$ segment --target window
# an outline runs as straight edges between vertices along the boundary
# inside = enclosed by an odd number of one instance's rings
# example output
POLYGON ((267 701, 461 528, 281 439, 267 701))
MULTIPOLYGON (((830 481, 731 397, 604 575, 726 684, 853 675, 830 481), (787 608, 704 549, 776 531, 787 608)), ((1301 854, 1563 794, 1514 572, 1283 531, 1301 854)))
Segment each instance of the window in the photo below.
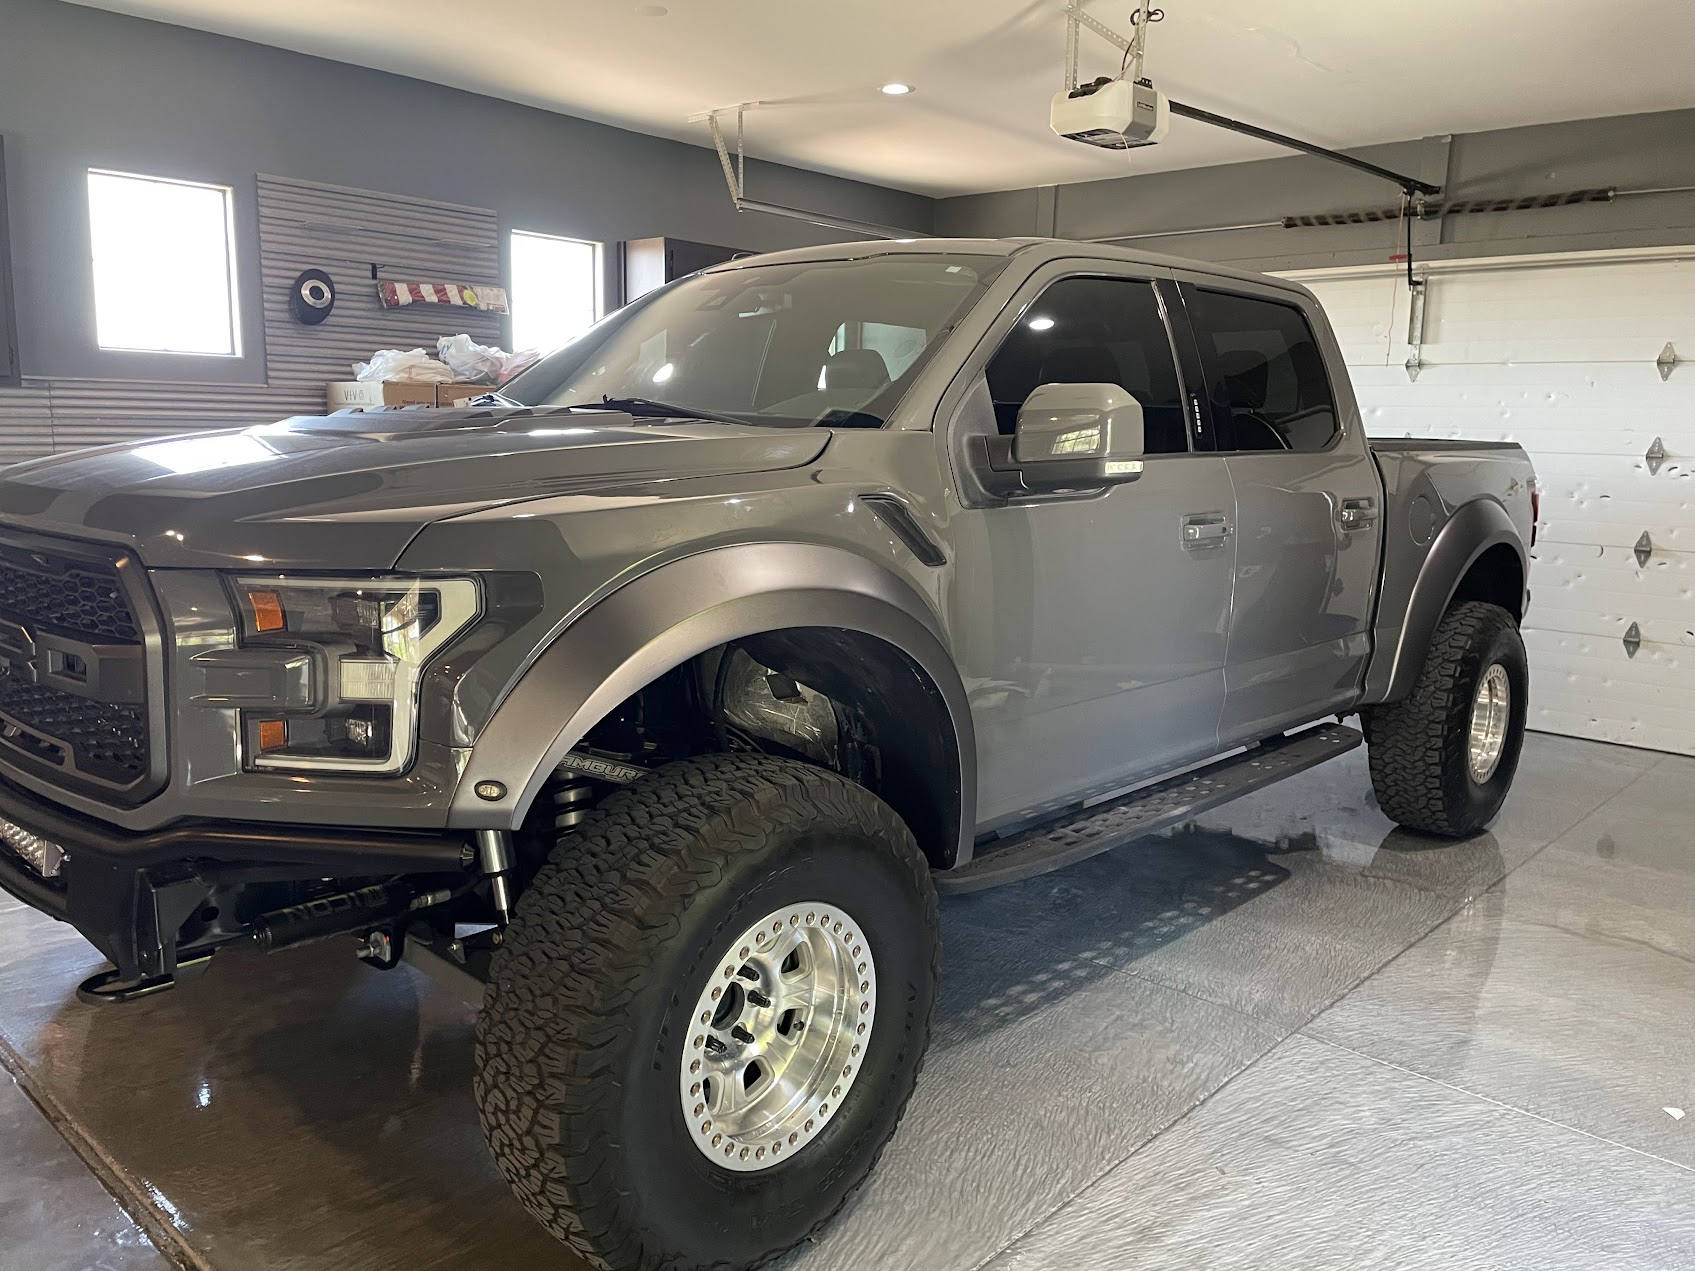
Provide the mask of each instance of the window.
POLYGON ((857 320, 840 324, 829 347, 826 363, 820 367, 818 387, 821 391, 827 387, 827 367, 836 361, 837 354, 854 349, 868 349, 877 353, 890 380, 899 379, 917 360, 928 342, 929 334, 924 328, 883 322, 857 320))
POLYGON ((1146 453, 1182 453, 1187 447, 1183 402, 1168 333, 1152 283, 1137 280, 1077 277, 1056 282, 1028 309, 987 366, 987 378, 1001 434, 1012 434, 1020 407, 1038 385, 1053 383, 1113 383, 1131 393, 1143 406, 1146 453))
POLYGON ((1260 298, 1192 288, 1186 295, 1208 369, 1219 450, 1321 452, 1339 432, 1334 400, 1323 360, 1305 315, 1294 306, 1260 298))
POLYGON ((88 173, 89 214, 94 287, 96 340, 101 349, 234 357, 240 353, 234 279, 232 191, 226 187, 96 170, 88 173))
POLYGON ((511 234, 512 338, 514 350, 536 349, 547 352, 571 342, 598 319, 600 302, 599 246, 595 243, 516 230, 511 234))
POLYGON ((674 410, 647 409, 649 414, 700 414, 768 426, 879 427, 962 313, 979 298, 988 277, 1004 263, 996 258, 898 252, 871 259, 756 265, 694 275, 636 302, 602 325, 593 336, 558 352, 501 390, 525 404, 569 404, 644 397, 670 403, 674 410))

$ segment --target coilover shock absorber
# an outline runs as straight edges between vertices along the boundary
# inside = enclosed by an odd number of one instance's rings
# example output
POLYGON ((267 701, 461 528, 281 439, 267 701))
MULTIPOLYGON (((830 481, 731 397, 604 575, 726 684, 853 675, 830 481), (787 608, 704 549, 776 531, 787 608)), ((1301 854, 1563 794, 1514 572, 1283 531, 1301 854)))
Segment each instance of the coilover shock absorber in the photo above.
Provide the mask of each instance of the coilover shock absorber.
POLYGON ((562 777, 551 789, 551 796, 554 807, 554 828, 561 832, 574 828, 586 818, 593 806, 595 798, 595 783, 591 780, 580 776, 570 775, 562 777))

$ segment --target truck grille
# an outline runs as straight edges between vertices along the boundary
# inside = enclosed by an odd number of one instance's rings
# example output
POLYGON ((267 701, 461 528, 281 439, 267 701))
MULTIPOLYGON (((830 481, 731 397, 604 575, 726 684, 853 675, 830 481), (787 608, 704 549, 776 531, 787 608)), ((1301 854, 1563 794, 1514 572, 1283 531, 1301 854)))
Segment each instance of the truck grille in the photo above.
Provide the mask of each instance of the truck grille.
POLYGON ((141 575, 133 564, 100 548, 9 534, 0 536, 0 759, 48 780, 119 803, 134 803, 157 790, 148 698, 148 654, 143 636, 146 598, 133 595, 141 575))
POLYGON ((40 623, 97 640, 140 644, 140 634, 133 614, 115 576, 67 562, 62 572, 51 573, 44 569, 25 569, 10 561, 0 560, 0 613, 29 616, 40 623))
POLYGON ((17 734, 4 740, 58 766, 65 766, 67 748, 78 770, 114 784, 127 784, 140 778, 147 771, 148 749, 146 707, 106 704, 6 675, 0 677, 0 712, 22 726, 17 734))

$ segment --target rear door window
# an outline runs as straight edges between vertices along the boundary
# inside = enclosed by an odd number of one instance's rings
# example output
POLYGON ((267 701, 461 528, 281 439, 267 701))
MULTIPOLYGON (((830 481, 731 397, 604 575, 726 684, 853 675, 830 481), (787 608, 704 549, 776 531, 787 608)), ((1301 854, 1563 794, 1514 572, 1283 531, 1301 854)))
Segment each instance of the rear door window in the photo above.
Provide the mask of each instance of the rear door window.
POLYGON ((1326 449, 1339 433, 1338 413, 1323 357, 1305 314, 1295 306, 1257 297, 1185 286, 1186 301, 1206 368, 1218 450, 1230 452, 1257 451, 1317 452, 1326 449))

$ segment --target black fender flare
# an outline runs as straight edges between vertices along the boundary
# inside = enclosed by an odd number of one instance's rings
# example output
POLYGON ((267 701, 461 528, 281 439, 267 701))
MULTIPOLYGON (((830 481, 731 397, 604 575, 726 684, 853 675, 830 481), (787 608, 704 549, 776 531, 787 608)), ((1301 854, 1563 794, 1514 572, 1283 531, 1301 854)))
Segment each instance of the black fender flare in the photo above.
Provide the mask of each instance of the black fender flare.
POLYGON ((1469 570, 1488 550, 1507 543, 1519 558, 1521 578, 1527 577, 1524 543, 1504 506, 1490 498, 1478 498, 1459 507, 1437 533, 1413 583, 1397 637, 1379 627, 1379 647, 1368 674, 1364 704, 1394 701, 1410 693, 1422 667, 1426 651, 1440 621, 1469 570))
POLYGON ((942 796, 952 802, 953 864, 970 859, 976 816, 976 746, 969 701, 935 615, 913 586, 888 568, 842 548, 802 543, 761 543, 716 548, 663 564, 615 589, 575 620, 533 661, 498 706, 476 740, 455 789, 448 822, 456 828, 516 829, 547 779, 588 730, 616 706, 662 674, 727 641, 799 627, 833 628, 861 633, 886 642, 912 661, 938 694, 951 726, 956 787, 942 796), (497 781, 506 791, 498 800, 480 798, 476 786, 497 781))

